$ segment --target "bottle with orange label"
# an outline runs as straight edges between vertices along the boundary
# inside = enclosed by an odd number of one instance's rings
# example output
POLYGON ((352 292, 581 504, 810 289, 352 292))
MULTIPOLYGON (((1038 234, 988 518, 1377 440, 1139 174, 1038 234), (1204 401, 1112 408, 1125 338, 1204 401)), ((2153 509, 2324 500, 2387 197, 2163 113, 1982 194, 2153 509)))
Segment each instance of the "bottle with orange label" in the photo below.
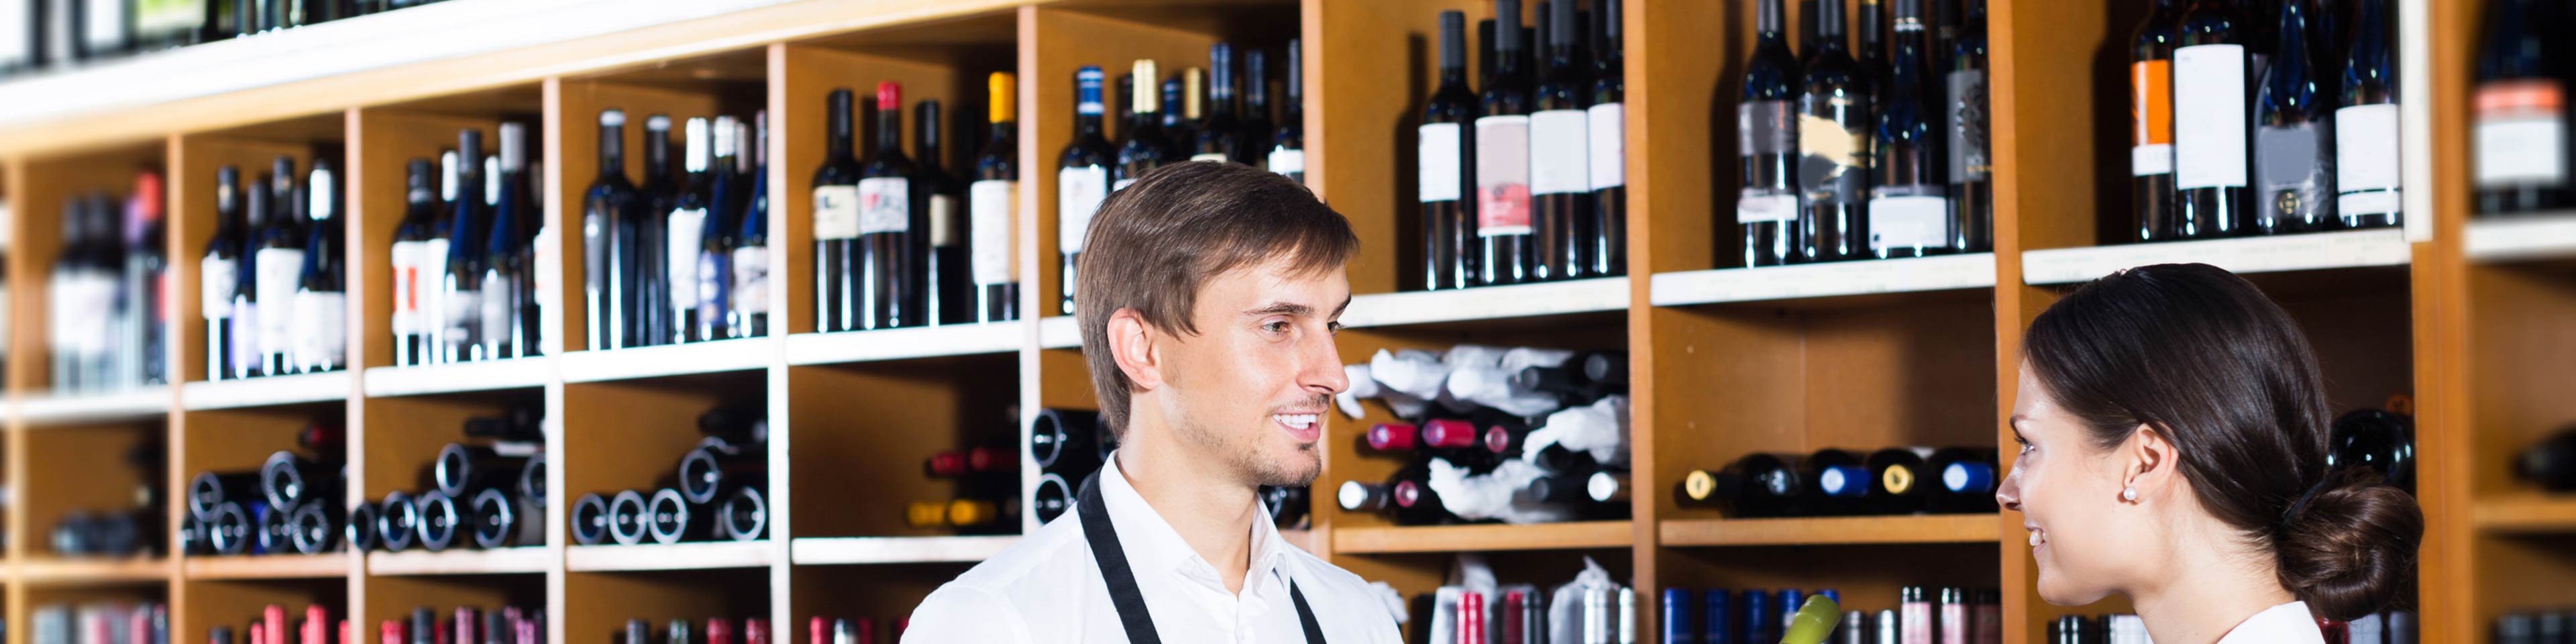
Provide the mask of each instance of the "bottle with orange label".
POLYGON ((2554 39, 2545 34, 2563 18, 2555 4, 2534 0, 2505 0, 2491 4, 2477 62, 2472 115, 2474 151, 2473 176, 2479 215, 2488 216, 2529 212, 2562 207, 2568 202, 2569 158, 2565 103, 2565 74, 2554 39))
POLYGON ((2130 67, 2132 152, 2132 207, 2135 241, 2155 241, 2173 238, 2176 232, 2171 74, 2173 51, 2178 38, 2175 0, 2157 0, 2154 9, 2132 38, 2130 67))

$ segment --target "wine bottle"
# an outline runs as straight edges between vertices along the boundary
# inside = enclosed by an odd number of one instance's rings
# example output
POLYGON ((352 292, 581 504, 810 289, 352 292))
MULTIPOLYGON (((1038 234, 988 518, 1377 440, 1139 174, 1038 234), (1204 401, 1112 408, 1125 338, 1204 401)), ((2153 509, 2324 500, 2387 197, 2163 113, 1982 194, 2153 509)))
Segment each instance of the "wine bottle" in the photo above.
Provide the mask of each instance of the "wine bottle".
POLYGON ((1267 147, 1277 127, 1272 112, 1267 71, 1268 52, 1258 48, 1251 48, 1244 53, 1244 102, 1238 162, 1267 169, 1267 147))
POLYGON ((306 203, 311 219, 293 307, 294 369, 303 372, 335 371, 343 367, 346 346, 345 229, 339 214, 341 196, 336 165, 327 159, 316 158, 306 181, 306 203))
POLYGON ((2412 493, 2414 489, 2414 431, 2411 417, 2377 409, 2360 409, 2345 414, 2335 419, 2331 426, 2327 458, 2329 467, 2334 469, 2367 468, 2380 474, 2381 482, 2412 493))
POLYGON ((655 491, 648 499, 646 517, 647 533, 653 543, 670 544, 686 541, 701 541, 712 537, 712 518, 685 500, 679 491, 666 488, 655 491))
POLYGON ((483 260, 476 289, 481 299, 475 306, 478 316, 478 353, 489 360, 524 356, 533 328, 532 294, 526 292, 525 278, 531 269, 526 241, 519 230, 531 214, 523 211, 513 176, 525 172, 524 123, 504 122, 499 125, 496 162, 487 166, 487 175, 483 179, 488 198, 489 224, 475 243, 482 247, 483 260))
POLYGON ((242 265, 235 272, 230 295, 232 327, 229 350, 231 377, 244 378, 268 375, 263 368, 265 355, 260 344, 263 336, 257 290, 258 275, 256 257, 275 204, 268 186, 273 182, 273 174, 263 172, 250 184, 246 193, 245 228, 239 240, 242 265))
POLYGON ((415 532, 420 546, 428 552, 440 552, 459 544, 464 533, 468 531, 465 510, 456 498, 436 490, 430 490, 422 493, 414 502, 417 513, 415 532))
MULTIPOLYGON (((1868 499, 1865 505, 1869 512, 1884 514, 1908 514, 1925 510, 1934 481, 1924 480, 1935 472, 1926 468, 1927 459, 1934 452, 1927 448, 1893 448, 1880 450, 1869 455, 1865 463, 1868 473, 1868 499)), ((1897 0, 1901 5, 1911 0, 1897 0)))
POLYGON ((290 357, 295 342, 294 301, 308 239, 301 221, 306 215, 294 208, 296 161, 287 155, 274 159, 272 172, 264 177, 269 183, 269 209, 252 245, 256 302, 263 303, 258 325, 259 369, 264 375, 282 375, 296 373, 290 357))
POLYGON ((1573 1, 1543 2, 1550 20, 1546 28, 1545 67, 1529 97, 1530 109, 1526 126, 1531 235, 1530 240, 1535 257, 1530 276, 1536 280, 1574 279, 1591 276, 1585 270, 1593 260, 1593 240, 1600 228, 1588 189, 1588 116, 1585 112, 1590 86, 1575 56, 1581 32, 1573 1))
POLYGON ((645 541, 650 525, 650 513, 645 494, 635 490, 626 490, 614 493, 608 504, 608 524, 610 537, 617 545, 638 545, 645 541))
POLYGON ((1161 126, 1172 147, 1172 162, 1187 160, 1196 140, 1198 81, 1192 79, 1201 72, 1196 68, 1183 68, 1175 77, 1165 80, 1161 85, 1161 126))
POLYGON ((813 233, 816 243, 816 285, 817 331, 825 332, 855 330, 859 327, 860 205, 857 185, 863 176, 860 164, 852 155, 853 117, 853 94, 846 88, 837 88, 828 96, 826 150, 823 165, 814 172, 812 195, 813 233))
POLYGON ((63 251, 55 262, 47 284, 48 342, 52 349, 50 364, 51 382, 61 391, 79 391, 94 387, 89 372, 91 355, 96 350, 89 347, 87 330, 98 326, 99 318, 112 315, 112 308, 99 306, 107 301, 97 297, 92 270, 93 235, 88 229, 96 224, 89 196, 75 195, 64 200, 61 225, 63 251))
POLYGON ((974 167, 974 180, 968 187, 968 240, 974 296, 972 315, 976 322, 996 322, 1018 320, 1019 278, 1018 248, 1019 194, 1017 162, 1016 78, 1008 72, 993 72, 988 78, 988 117, 990 132, 974 167))
POLYGON ((1936 450, 1927 460, 1924 471, 1937 476, 1937 485, 1932 485, 1925 505, 1931 511, 1949 513, 1990 513, 1998 510, 1994 494, 1998 479, 1996 450, 1981 448, 1953 448, 1936 450))
POLYGON ((673 182, 671 175, 670 150, 671 119, 665 115, 656 114, 647 117, 645 124, 643 181, 637 190, 644 200, 631 224, 621 226, 618 233, 631 235, 635 240, 634 266, 631 270, 637 277, 631 291, 635 294, 633 330, 637 346, 651 346, 671 343, 679 331, 672 313, 675 309, 673 285, 669 284, 671 247, 669 216, 680 200, 681 187, 673 182))
POLYGON ((764 493, 760 487, 739 487, 716 508, 716 526, 718 538, 737 541, 759 540, 765 536, 765 527, 768 514, 764 493))
POLYGON ((767 482, 767 456, 765 451, 746 450, 742 453, 725 453, 715 450, 700 448, 685 453, 675 469, 676 488, 684 500, 693 505, 714 504, 739 487, 765 487, 767 482))
POLYGON ((400 491, 392 491, 385 496, 378 507, 376 533, 377 540, 383 551, 396 552, 407 550, 416 542, 420 514, 412 497, 407 493, 400 491))
POLYGON ((1893 55, 1882 84, 1874 126, 1876 161, 1869 205, 1870 247, 1877 258, 1921 257, 1949 252, 1953 235, 1943 152, 1947 139, 1936 134, 1936 118, 1947 118, 1940 89, 1928 86, 1929 77, 1924 46, 1928 45, 1921 0, 1894 0, 1893 55))
POLYGON ((2323 231, 2335 223, 2333 173, 2334 153, 2330 102, 2335 98, 2321 91, 2320 67, 2312 58, 2312 39, 2323 39, 2323 35, 2312 31, 2313 16, 2305 0, 2282 0, 2275 16, 2277 30, 2261 88, 2255 100, 2255 161, 2257 193, 2253 229, 2264 235, 2323 231))
MULTIPOLYGON (((1176 158, 1172 145, 1160 123, 1160 114, 1163 108, 1156 93, 1147 88, 1139 88, 1134 97, 1132 127, 1121 132, 1122 140, 1117 152, 1117 163, 1112 172, 1111 191, 1123 190, 1142 178, 1145 173, 1176 158)), ((1156 62, 1150 59, 1140 59, 1134 62, 1132 75, 1142 83, 1158 77, 1156 62)))
POLYGON ((1809 484, 1804 491, 1806 512, 1815 515, 1845 515, 1865 513, 1869 508, 1867 502, 1874 480, 1864 461, 1857 454, 1837 449, 1818 450, 1802 462, 1804 478, 1809 484))
MULTIPOLYGON (((598 175, 584 192, 582 210, 584 297, 586 348, 593 351, 623 348, 634 344, 633 252, 635 240, 622 232, 619 222, 636 218, 630 213, 640 205, 642 197, 626 176, 623 134, 626 117, 622 110, 611 109, 600 112, 598 135, 599 146, 598 175)), ((403 279, 397 276, 396 290, 403 288, 403 279)), ((398 300, 397 315, 401 314, 398 300)))
POLYGON ((482 271, 485 261, 485 245, 473 242, 485 239, 486 221, 485 200, 475 194, 485 186, 480 163, 483 157, 481 131, 468 129, 459 133, 457 188, 447 235, 448 241, 439 301, 444 309, 441 321, 443 333, 437 355, 441 362, 459 362, 480 359, 482 320, 480 313, 482 271))
POLYGON ((1800 187, 1799 127, 1795 103, 1803 75, 1798 58, 1793 57, 1788 42, 1784 0, 1757 0, 1757 37, 1752 57, 1747 64, 1737 109, 1740 159, 1743 172, 1735 215, 1743 236, 1742 261, 1745 267, 1779 266, 1799 256, 1795 246, 1801 236, 1799 216, 1803 194, 1800 187))
POLYGON ((2349 229, 2375 228, 2401 225, 2403 218, 2400 169, 2399 95, 2393 23, 2386 0, 2352 0, 2352 29, 2341 60, 2341 106, 2334 112, 2335 185, 2339 193, 2335 208, 2341 227, 2349 229))
POLYGON ((1857 259, 1867 255, 1869 140, 1868 132, 1873 105, 1869 82, 1845 45, 1846 29, 1842 2, 1819 3, 1814 23, 1822 40, 1808 59, 1799 96, 1798 178, 1804 197, 1799 219, 1796 261, 1821 262, 1857 259))
POLYGON ((1306 171, 1303 129, 1303 67, 1300 39, 1291 39, 1286 46, 1286 71, 1284 87, 1285 93, 1281 117, 1270 135, 1263 167, 1269 171, 1286 176, 1292 181, 1304 185, 1306 171))
POLYGON ((487 549, 502 548, 517 545, 541 545, 543 538, 541 524, 534 519, 539 516, 519 499, 498 488, 481 488, 471 498, 471 539, 477 548, 487 549))
MULTIPOLYGON (((290 538, 289 543, 293 552, 308 555, 317 554, 337 549, 340 535, 339 522, 333 511, 326 509, 326 503, 319 499, 299 505, 287 515, 286 522, 290 538)), ((319 644, 319 639, 313 639, 314 643, 319 644)))
POLYGON ((1507 285, 1543 279, 1537 268, 1530 180, 1530 99, 1526 72, 1520 64, 1524 57, 1519 0, 1496 0, 1496 13, 1501 21, 1496 28, 1497 67, 1480 94, 1474 146, 1479 246, 1479 285, 1507 285))
POLYGON ((398 224, 388 254, 390 281, 392 348, 394 366, 415 366, 426 364, 426 335, 423 324, 422 270, 428 253, 428 242, 434 235, 438 208, 434 188, 436 167, 427 159, 414 158, 407 163, 406 211, 398 224))
POLYGON ((927 189, 917 165, 903 152, 901 87, 893 82, 881 82, 877 89, 875 149, 862 161, 857 190, 858 231, 856 264, 858 328, 872 330, 924 324, 927 280, 924 272, 928 242, 927 189))
POLYGON ((923 257, 924 292, 928 302, 922 316, 927 324, 966 324, 976 320, 976 287, 968 271, 967 214, 959 205, 965 197, 965 186, 944 168, 942 103, 937 100, 923 100, 916 104, 915 160, 919 165, 921 176, 920 183, 926 193, 928 228, 927 252, 923 257))
POLYGON ((1417 180, 1425 264, 1422 277, 1425 290, 1459 289, 1474 285, 1480 279, 1477 268, 1480 252, 1475 210, 1477 187, 1472 160, 1476 159, 1475 139, 1461 132, 1474 119, 1479 108, 1477 94, 1466 86, 1464 13, 1447 10, 1440 15, 1439 86, 1426 102, 1417 131, 1417 180))
MULTIPOLYGON (((137 175, 127 214, 122 290, 131 295, 134 311, 127 336, 130 345, 127 362, 134 374, 127 382, 146 385, 167 384, 170 377, 166 362, 168 299, 169 260, 166 249, 165 196, 163 179, 158 173, 144 172, 137 175)), ((0 289, 0 297, 6 297, 5 289, 0 289)), ((0 332, 5 332, 6 324, 0 324, 0 332)))
POLYGON ((2236 236, 2247 232, 2251 192, 2248 187, 2249 81, 2255 77, 2249 53, 2256 50, 2255 28, 2231 0, 2194 0, 2180 18, 2178 46, 2174 53, 2173 84, 2178 238, 2206 238, 2236 236))
POLYGON ((271 455, 264 463, 260 473, 261 489, 265 499, 271 507, 283 510, 302 503, 336 497, 341 484, 341 464, 314 459, 291 451, 280 451, 271 455))
MULTIPOLYGON (((379 545, 379 535, 377 531, 378 512, 377 506, 362 500, 351 507, 344 518, 342 539, 349 549, 363 552, 377 549, 379 545)), ((182 521, 193 521, 193 516, 182 521)))
POLYGON ((1627 275, 1627 236, 1625 174, 1623 11, 1622 0, 1596 0, 1594 11, 1592 80, 1590 104, 1587 110, 1587 184, 1593 204, 1595 231, 1584 244, 1589 249, 1586 273, 1597 276, 1627 275))
POLYGON ((705 117, 691 117, 684 122, 684 164, 687 176, 664 220, 666 251, 663 261, 667 271, 664 287, 667 293, 664 313, 669 321, 669 334, 662 337, 664 343, 679 343, 706 340, 698 333, 704 328, 701 323, 699 260, 704 244, 704 233, 716 204, 713 182, 717 173, 713 171, 710 122, 705 117))
POLYGON ((596 493, 585 493, 569 508, 570 534, 576 545, 599 545, 610 543, 610 512, 607 500, 596 493))
POLYGON ((2179 41, 2179 11, 2174 0, 2156 0, 2149 14, 2130 39, 2130 46, 2131 200, 2135 242, 2172 240, 2180 235, 2175 183, 2173 76, 2174 50, 2179 41))
POLYGON ((1059 312, 1063 315, 1074 315, 1079 261, 1091 218, 1108 193, 1110 185, 1110 167, 1119 163, 1119 150, 1111 145, 1102 133, 1105 108, 1102 101, 1103 71, 1095 66, 1084 66, 1076 72, 1077 115, 1075 137, 1059 155, 1057 179, 1057 246, 1061 255, 1059 312))
POLYGON ((1746 456, 1730 464, 1722 471, 1695 470, 1685 475, 1679 500, 1684 506, 1717 507, 1734 517, 1743 518, 1790 516, 1804 511, 1805 503, 1801 496, 1807 484, 1796 457, 1757 453, 1746 456))
POLYGON ((747 145, 752 148, 754 157, 749 180, 751 187, 736 230, 730 258, 731 276, 730 293, 732 310, 727 335, 731 337, 764 337, 768 335, 770 253, 767 245, 769 205, 768 193, 769 135, 766 112, 755 112, 751 128, 753 135, 747 145))
POLYGON ((696 279, 690 337, 699 341, 726 339, 732 328, 734 271, 732 265, 734 235, 739 228, 737 214, 742 206, 747 180, 737 172, 741 131, 740 124, 728 115, 715 118, 710 135, 713 147, 706 213, 700 222, 696 243, 690 247, 690 259, 696 279))
POLYGON ((1057 473, 1048 472, 1040 475, 1032 500, 1033 514, 1041 524, 1050 522, 1071 509, 1074 502, 1072 485, 1057 473))
POLYGON ((1950 182, 1949 195, 1953 201, 1949 231, 1951 252, 1985 252, 1992 248, 1992 216, 1993 204, 1990 109, 1988 87, 1988 31, 1987 0, 1960 0, 1965 6, 1965 18, 1951 43, 1947 76, 1948 92, 1947 126, 1950 182))
POLYGON ((1191 159, 1225 162, 1237 161, 1242 158, 1241 145, 1242 141, 1241 122, 1236 118, 1239 80, 1237 76, 1234 49, 1230 43, 1219 42, 1211 46, 1210 59, 1212 68, 1209 100, 1205 118, 1198 123, 1191 159))
POLYGON ((2520 478, 2552 492, 2565 492, 2576 491, 2576 431, 2562 428, 2558 433, 2537 443, 2521 452, 2515 462, 2515 474, 2520 478))
POLYGON ((2487 22, 2479 47, 2471 113, 2474 141, 2473 179, 2479 215, 2515 214, 2563 207, 2569 203, 2569 140, 2566 122, 2566 66, 2553 26, 2563 24, 2564 8, 2537 0, 2500 0, 2488 5, 2487 22))

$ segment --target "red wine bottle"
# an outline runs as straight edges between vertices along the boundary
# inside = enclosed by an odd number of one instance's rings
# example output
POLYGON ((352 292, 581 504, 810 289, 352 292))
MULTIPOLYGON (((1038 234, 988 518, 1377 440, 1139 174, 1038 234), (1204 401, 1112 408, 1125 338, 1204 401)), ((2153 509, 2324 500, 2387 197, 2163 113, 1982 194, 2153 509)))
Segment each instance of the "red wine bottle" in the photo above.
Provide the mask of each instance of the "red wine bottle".
POLYGON ((2179 20, 2179 45, 2174 54, 2175 156, 2179 238, 2209 238, 2241 235, 2249 230, 2252 193, 2249 187, 2250 88, 2255 69, 2251 55, 2257 47, 2256 28, 2234 2, 2226 0, 2194 0, 2179 20))
POLYGON ((2149 14, 2130 38, 2131 192, 2134 241, 2157 241, 2177 238, 2180 228, 2176 199, 2174 157, 2173 51, 2179 40, 2179 11, 2174 0, 2156 0, 2149 14))
POLYGON ((860 206, 857 186, 862 177, 861 165, 852 155, 852 94, 846 87, 834 90, 828 97, 826 151, 823 164, 815 172, 812 191, 813 235, 815 239, 817 332, 852 331, 859 328, 859 236, 860 206))
POLYGON ((862 163, 857 189, 858 209, 858 328, 871 330, 926 324, 927 278, 925 274, 929 227, 927 205, 929 190, 916 163, 903 151, 901 86, 892 82, 881 82, 877 89, 877 124, 875 148, 862 163))
POLYGON ((1440 15, 1440 85, 1426 102, 1417 131, 1417 190, 1424 244, 1423 289, 1428 290, 1456 289, 1474 285, 1478 278, 1479 249, 1475 208, 1476 180, 1474 172, 1475 138, 1465 132, 1478 110, 1477 95, 1466 86, 1464 19, 1462 12, 1448 10, 1440 15))
POLYGON ((1119 164, 1120 150, 1110 144, 1103 134, 1104 104, 1102 99, 1103 71, 1095 66, 1084 66, 1076 72, 1077 109, 1075 137, 1059 155, 1057 174, 1057 247, 1061 255, 1059 313, 1073 316, 1078 280, 1078 262, 1092 217, 1111 188, 1111 167, 1119 164))
POLYGON ((1590 83, 1576 57, 1582 27, 1575 18, 1576 3, 1569 0, 1541 4, 1547 13, 1545 57, 1547 62, 1530 97, 1532 111, 1527 118, 1527 150, 1533 248, 1536 258, 1532 266, 1535 280, 1557 280, 1589 277, 1600 226, 1588 188, 1588 105, 1590 83))
POLYGON ((1595 228, 1583 243, 1587 250, 1586 274, 1598 276, 1627 275, 1627 218, 1625 182, 1624 69, 1622 0, 1596 0, 1592 12, 1592 81, 1590 102, 1587 112, 1587 183, 1593 203, 1595 228))
POLYGON ((1526 57, 1519 0, 1495 0, 1496 16, 1505 21, 1496 27, 1497 65, 1480 95, 1474 142, 1479 248, 1479 284, 1506 285, 1546 279, 1538 267, 1537 243, 1534 234, 1530 157, 1530 112, 1533 106, 1528 87, 1527 71, 1521 66, 1526 57))
POLYGON ((1758 0, 1754 53, 1747 64, 1737 106, 1740 164, 1743 171, 1735 210, 1743 241, 1741 262, 1746 267, 1779 266, 1795 259, 1802 197, 1799 175, 1799 126, 1795 105, 1803 74, 1789 47, 1784 0, 1758 0))
POLYGON ((1015 76, 1006 72, 994 72, 988 79, 988 116, 990 132, 974 165, 974 180, 967 188, 969 262, 975 301, 972 307, 974 321, 985 322, 1018 320, 1019 276, 1018 247, 1019 202, 1015 76))

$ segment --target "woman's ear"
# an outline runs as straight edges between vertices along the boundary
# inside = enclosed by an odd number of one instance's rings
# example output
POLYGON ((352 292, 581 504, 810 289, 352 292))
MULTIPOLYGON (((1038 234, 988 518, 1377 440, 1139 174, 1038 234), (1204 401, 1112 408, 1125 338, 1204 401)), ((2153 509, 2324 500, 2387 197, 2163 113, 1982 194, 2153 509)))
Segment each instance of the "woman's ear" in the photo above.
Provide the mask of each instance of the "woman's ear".
POLYGON ((2178 470, 2178 448, 2168 433, 2152 425, 2142 423, 2124 443, 2119 455, 2123 460, 2123 499, 2130 501, 2166 497, 2180 488, 2181 479, 2178 470), (2131 489, 2137 498, 2129 498, 2131 489))
POLYGON ((1131 308, 1123 308, 1114 313, 1108 322, 1106 336, 1110 350, 1117 364, 1136 390, 1147 391, 1159 388, 1161 380, 1158 352, 1153 344, 1155 340, 1153 327, 1142 319, 1141 313, 1131 308))

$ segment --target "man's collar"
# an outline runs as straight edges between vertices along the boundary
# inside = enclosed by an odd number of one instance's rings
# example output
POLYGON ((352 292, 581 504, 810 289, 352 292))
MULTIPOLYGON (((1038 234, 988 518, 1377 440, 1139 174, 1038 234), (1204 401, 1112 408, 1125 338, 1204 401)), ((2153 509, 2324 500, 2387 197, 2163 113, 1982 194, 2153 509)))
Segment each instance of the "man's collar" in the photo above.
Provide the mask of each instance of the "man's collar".
MULTIPOLYGON (((1098 486, 1122 547, 1137 570, 1167 573, 1187 573, 1192 563, 1214 569, 1141 495, 1126 478, 1114 452, 1096 478, 1098 486)), ((1251 556, 1246 578, 1246 588, 1257 588, 1276 575, 1283 583, 1288 573, 1281 569, 1290 548, 1278 533, 1267 509, 1255 500, 1255 512, 1249 549, 1251 556)))

